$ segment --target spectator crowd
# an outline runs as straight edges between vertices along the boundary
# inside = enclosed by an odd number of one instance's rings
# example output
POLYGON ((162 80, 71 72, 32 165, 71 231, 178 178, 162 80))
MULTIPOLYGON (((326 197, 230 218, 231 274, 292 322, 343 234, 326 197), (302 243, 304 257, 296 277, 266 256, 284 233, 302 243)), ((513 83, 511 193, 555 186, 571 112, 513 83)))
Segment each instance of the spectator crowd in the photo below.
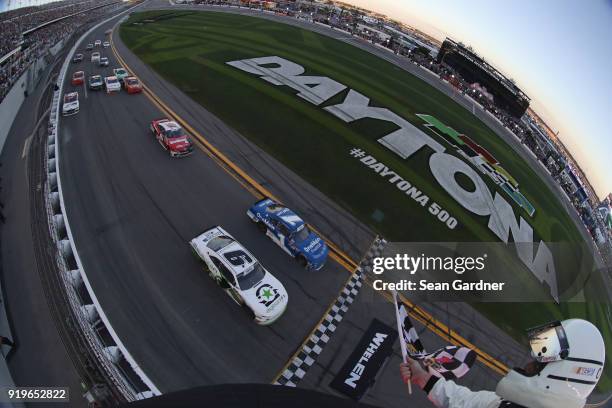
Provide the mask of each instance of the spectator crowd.
MULTIPOLYGON (((448 65, 437 61, 426 47, 404 47, 395 34, 390 32, 383 37, 379 34, 385 32, 385 27, 386 22, 380 19, 375 19, 375 23, 367 23, 361 13, 354 9, 349 9, 333 4, 317 4, 310 2, 283 1, 267 2, 263 0, 195 0, 194 4, 213 5, 238 6, 254 8, 262 8, 271 3, 275 5, 273 11, 280 14, 303 19, 328 25, 349 32, 353 35, 371 43, 388 48, 397 54, 405 57, 412 62, 429 70, 454 86, 457 92, 470 97, 493 115, 522 139, 531 132, 525 124, 508 113, 495 104, 494 98, 482 87, 477 84, 472 84, 463 79, 460 74, 448 65)), ((421 42, 428 43, 423 38, 421 42)))
POLYGON ((0 64, 0 103, 4 98, 14 83, 33 62, 49 53, 49 49, 61 40, 69 37, 84 25, 99 18, 103 15, 124 6, 121 2, 109 0, 103 2, 95 0, 65 0, 40 6, 25 7, 0 13, 0 60, 18 47, 19 51, 0 64), (66 16, 72 16, 57 21, 24 35, 27 31, 66 16))
MULTIPOLYGON (((0 13, 0 58, 12 50, 21 45, 22 50, 0 67, 0 102, 13 84, 32 62, 48 53, 48 50, 60 40, 71 36, 79 27, 122 5, 106 0, 109 5, 86 13, 78 13, 103 4, 96 0, 64 0, 42 6, 26 7, 11 11, 0 13), (73 14, 77 15, 61 20, 25 35, 23 33, 50 21, 73 14)), ((458 92, 467 95, 476 101, 495 116, 518 136, 522 138, 531 133, 526 125, 495 105, 494 100, 487 95, 486 91, 466 81, 448 65, 437 62, 427 49, 411 48, 403 46, 394 35, 391 40, 378 37, 375 33, 383 31, 382 21, 372 27, 376 30, 357 30, 357 23, 364 24, 362 17, 357 13, 334 5, 330 6, 313 7, 313 3, 252 1, 244 0, 196 0, 196 4, 234 5, 258 8, 268 8, 273 4, 273 10, 284 15, 299 17, 308 16, 310 20, 333 26, 353 33, 353 35, 375 44, 389 48, 396 53, 429 70, 454 86, 458 92)))

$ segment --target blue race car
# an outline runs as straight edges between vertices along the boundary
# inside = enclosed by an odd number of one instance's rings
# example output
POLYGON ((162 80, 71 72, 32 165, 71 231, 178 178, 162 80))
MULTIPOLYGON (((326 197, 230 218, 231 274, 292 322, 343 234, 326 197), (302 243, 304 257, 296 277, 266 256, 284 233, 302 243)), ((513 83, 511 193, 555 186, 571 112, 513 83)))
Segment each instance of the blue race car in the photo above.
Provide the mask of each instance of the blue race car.
POLYGON ((259 228, 286 252, 296 259, 305 267, 316 270, 321 269, 325 263, 329 250, 323 239, 309 229, 301 218, 291 210, 269 198, 265 198, 255 203, 246 213, 252 221, 256 223, 259 228))

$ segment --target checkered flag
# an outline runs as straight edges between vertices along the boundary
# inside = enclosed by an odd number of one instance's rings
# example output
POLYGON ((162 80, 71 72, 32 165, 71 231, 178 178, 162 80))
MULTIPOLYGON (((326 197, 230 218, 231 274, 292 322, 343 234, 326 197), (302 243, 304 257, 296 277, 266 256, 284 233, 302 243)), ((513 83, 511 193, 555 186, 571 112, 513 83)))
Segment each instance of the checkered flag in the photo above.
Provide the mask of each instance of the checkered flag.
POLYGON ((451 346, 447 346, 424 357, 423 362, 428 368, 430 373, 435 376, 444 378, 448 380, 452 380, 463 377, 470 369, 474 363, 477 357, 475 351, 466 347, 451 346))
POLYGON ((466 374, 473 365, 477 356, 474 350, 466 347, 451 346, 447 346, 430 353, 425 350, 413 325, 404 304, 397 303, 397 293, 393 293, 397 310, 396 316, 398 321, 398 329, 402 335, 400 339, 402 348, 402 353, 413 359, 422 361, 432 375, 450 380, 460 378, 466 374))
POLYGON ((422 359, 427 354, 411 321, 404 305, 400 304, 398 308, 399 312, 399 318, 401 325, 403 338, 406 345, 406 350, 409 356, 414 359, 422 359))

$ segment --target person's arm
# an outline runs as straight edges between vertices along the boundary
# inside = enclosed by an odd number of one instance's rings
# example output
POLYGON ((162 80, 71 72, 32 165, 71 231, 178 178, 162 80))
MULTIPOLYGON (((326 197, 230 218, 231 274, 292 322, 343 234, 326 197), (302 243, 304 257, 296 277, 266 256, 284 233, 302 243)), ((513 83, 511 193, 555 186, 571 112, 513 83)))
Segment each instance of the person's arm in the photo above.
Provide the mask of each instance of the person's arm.
POLYGON ((452 408, 497 408, 502 401, 493 391, 471 391, 468 387, 457 385, 454 381, 433 377, 430 381, 434 383, 429 390, 423 389, 428 393, 428 397, 437 407, 452 408))
POLYGON ((400 371, 404 382, 411 381, 420 387, 427 394, 429 399, 436 407, 443 408, 497 408, 502 400, 493 392, 489 391, 482 391, 474 392, 466 387, 457 385, 454 381, 447 380, 431 375, 429 372, 422 368, 418 361, 409 358, 408 363, 400 365, 400 371))

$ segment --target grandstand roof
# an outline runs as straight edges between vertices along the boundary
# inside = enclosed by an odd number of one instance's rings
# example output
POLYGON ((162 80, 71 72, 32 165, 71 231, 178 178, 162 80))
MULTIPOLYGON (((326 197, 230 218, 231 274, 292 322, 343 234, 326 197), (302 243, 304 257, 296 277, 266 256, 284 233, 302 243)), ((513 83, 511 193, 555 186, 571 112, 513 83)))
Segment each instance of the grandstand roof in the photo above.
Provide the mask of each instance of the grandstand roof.
POLYGON ((447 42, 461 55, 476 65, 480 67, 496 79, 506 88, 511 92, 528 100, 531 99, 512 81, 494 67, 488 63, 474 52, 463 45, 447 37, 442 45, 447 42))
POLYGON ((414 36, 397 29, 389 25, 382 26, 387 30, 399 35, 405 40, 411 43, 415 44, 415 46, 421 46, 426 48, 430 51, 430 55, 434 57, 438 54, 439 49, 419 39, 414 36))

